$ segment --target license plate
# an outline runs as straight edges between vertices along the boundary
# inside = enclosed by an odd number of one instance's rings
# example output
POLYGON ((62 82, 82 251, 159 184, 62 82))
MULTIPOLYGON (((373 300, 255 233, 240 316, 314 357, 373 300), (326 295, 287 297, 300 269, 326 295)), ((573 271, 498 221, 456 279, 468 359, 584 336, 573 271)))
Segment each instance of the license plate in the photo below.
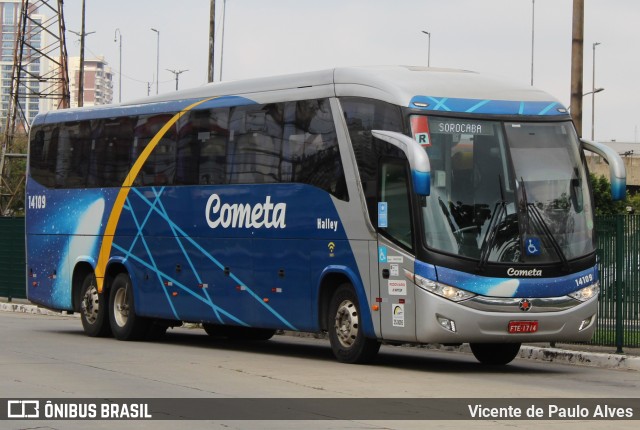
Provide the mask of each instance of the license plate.
POLYGON ((508 333, 534 333, 538 331, 538 321, 510 321, 508 325, 508 333))

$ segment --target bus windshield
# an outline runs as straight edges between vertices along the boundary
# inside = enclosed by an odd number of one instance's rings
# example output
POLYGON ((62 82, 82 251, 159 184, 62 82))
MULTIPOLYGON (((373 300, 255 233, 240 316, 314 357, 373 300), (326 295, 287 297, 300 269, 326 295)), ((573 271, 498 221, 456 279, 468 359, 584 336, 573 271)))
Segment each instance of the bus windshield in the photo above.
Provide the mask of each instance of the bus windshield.
POLYGON ((412 115, 411 124, 414 138, 423 145, 430 158, 432 181, 431 194, 421 209, 424 225, 424 241, 427 247, 433 250, 479 260, 480 264, 505 262, 540 263, 565 262, 594 252, 593 215, 590 204, 587 174, 581 159, 577 137, 570 122, 524 123, 447 118, 412 115))

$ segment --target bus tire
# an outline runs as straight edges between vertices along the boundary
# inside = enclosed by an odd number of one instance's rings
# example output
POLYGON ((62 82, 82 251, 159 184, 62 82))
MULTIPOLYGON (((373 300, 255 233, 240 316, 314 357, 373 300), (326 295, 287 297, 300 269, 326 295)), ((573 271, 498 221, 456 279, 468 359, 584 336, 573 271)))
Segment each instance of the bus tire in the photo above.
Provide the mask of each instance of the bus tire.
POLYGON ((111 328, 113 334, 116 339, 125 341, 136 340, 141 340, 145 338, 149 329, 149 320, 136 315, 131 279, 127 273, 121 273, 116 276, 111 287, 109 303, 109 312, 111 328))
POLYGON ((334 356, 339 362, 354 364, 368 363, 374 359, 380 347, 380 343, 375 339, 365 337, 361 324, 361 315, 360 308, 356 294, 351 284, 342 284, 334 293, 329 304, 327 320, 327 326, 330 342, 334 356))
POLYGON ((488 365, 505 365, 511 362, 518 354, 520 349, 521 343, 471 343, 470 346, 475 357, 480 363, 488 365))
POLYGON ((98 292, 96 280, 94 273, 90 273, 84 279, 81 287, 80 300, 80 314, 84 332, 91 337, 106 337, 111 335, 108 313, 108 301, 106 295, 98 292))

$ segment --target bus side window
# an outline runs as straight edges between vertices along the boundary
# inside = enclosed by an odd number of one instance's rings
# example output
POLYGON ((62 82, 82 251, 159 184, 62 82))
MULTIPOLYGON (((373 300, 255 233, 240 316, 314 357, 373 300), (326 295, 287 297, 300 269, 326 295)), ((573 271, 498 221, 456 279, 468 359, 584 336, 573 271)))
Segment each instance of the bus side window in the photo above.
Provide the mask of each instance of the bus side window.
POLYGON ((177 123, 177 138, 175 152, 175 185, 216 184, 225 184, 225 162, 228 113, 227 107, 217 109, 207 109, 191 111, 183 116, 177 123))
POLYGON ((30 151, 30 173, 34 180, 46 187, 53 187, 55 183, 55 174, 51 160, 51 154, 55 154, 55 151, 51 151, 52 137, 54 129, 53 126, 45 125, 33 130, 31 136, 30 151))
POLYGON ((354 97, 340 98, 351 142, 356 159, 359 175, 363 188, 370 218, 372 225, 377 225, 377 188, 379 160, 382 157, 402 157, 402 151, 395 147, 382 141, 374 140, 370 132, 374 129, 400 132, 404 132, 402 124, 402 116, 399 107, 381 101, 354 97))
POLYGON ((90 146, 91 142, 90 135, 90 124, 87 120, 75 124, 69 129, 70 139, 70 165, 67 180, 65 186, 71 188, 83 188, 87 186, 89 164, 87 162, 90 155, 90 146))
POLYGON ((230 124, 230 133, 227 163, 229 182, 233 184, 246 183, 276 183, 281 181, 279 170, 281 154, 283 129, 283 104, 270 104, 262 106, 245 106, 232 109, 230 124))
POLYGON ((392 160, 384 162, 380 165, 380 175, 379 182, 380 186, 379 195, 379 201, 387 203, 388 221, 388 226, 381 230, 397 242, 409 249, 412 249, 413 236, 411 220, 411 212, 407 163, 402 160, 392 160))
POLYGON ((328 100, 327 99, 300 101, 296 103, 295 126, 295 134, 289 135, 283 147, 283 154, 289 154, 292 162, 292 181, 312 185, 330 193, 341 200, 348 201, 348 194, 332 114, 328 100))
MULTIPOLYGON (((176 142, 177 136, 175 123, 163 136, 146 160, 133 184, 139 186, 171 185, 174 183, 176 160, 176 142)), ((132 133, 135 137, 133 141, 129 146, 134 146, 136 155, 133 159, 137 159, 146 147, 162 128, 172 117, 168 114, 160 114, 156 115, 138 117, 135 129, 132 133)))

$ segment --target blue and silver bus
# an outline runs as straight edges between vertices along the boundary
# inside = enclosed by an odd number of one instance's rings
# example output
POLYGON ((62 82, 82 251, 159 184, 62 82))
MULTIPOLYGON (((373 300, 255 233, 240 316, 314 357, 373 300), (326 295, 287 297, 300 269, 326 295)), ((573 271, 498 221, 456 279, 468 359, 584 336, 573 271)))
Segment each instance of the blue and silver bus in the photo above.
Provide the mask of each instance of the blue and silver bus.
POLYGON ((210 336, 267 340, 278 330, 327 333, 337 360, 350 363, 372 360, 382 343, 468 343, 479 362, 505 365, 516 356, 522 342, 590 340, 595 327, 599 287, 594 240, 594 210, 583 150, 595 151, 609 160, 613 198, 624 197, 625 173, 621 159, 601 144, 580 140, 565 108, 545 92, 468 71, 412 67, 360 67, 214 84, 125 104, 55 111, 37 116, 31 128, 27 188, 27 291, 29 300, 49 309, 79 312, 85 334, 128 340, 155 337, 184 322, 201 323, 210 336))

